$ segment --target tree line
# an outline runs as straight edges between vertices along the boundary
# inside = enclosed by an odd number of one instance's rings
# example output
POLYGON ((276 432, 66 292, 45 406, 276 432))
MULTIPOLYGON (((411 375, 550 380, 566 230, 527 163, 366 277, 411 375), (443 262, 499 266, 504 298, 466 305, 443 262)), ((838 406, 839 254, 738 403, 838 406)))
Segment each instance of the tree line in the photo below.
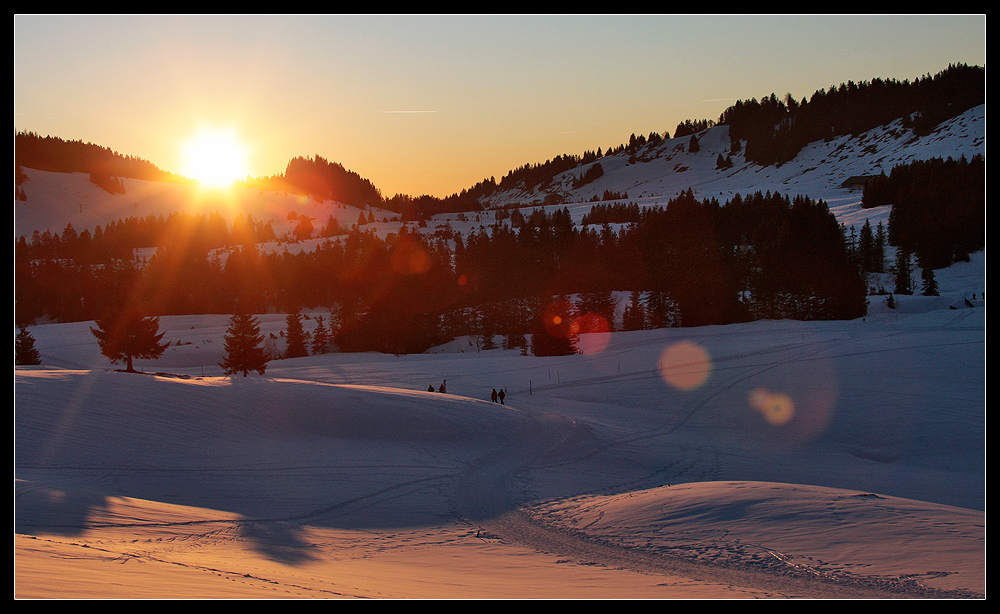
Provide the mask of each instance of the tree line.
POLYGON ((624 225, 574 225, 567 208, 537 209, 516 225, 498 221, 466 236, 446 231, 426 235, 403 224, 398 233, 382 237, 356 226, 350 232, 327 239, 312 252, 264 252, 251 242, 212 249, 209 242, 184 240, 183 234, 144 261, 124 257, 96 263, 62 248, 49 258, 33 242, 19 241, 15 254, 15 320, 27 324, 46 315, 61 321, 98 319, 107 305, 138 304, 149 314, 296 312, 304 308, 328 309, 337 346, 344 351, 378 350, 393 353, 415 353, 463 334, 487 340, 499 335, 515 348, 527 334, 536 334, 539 343, 552 332, 543 328, 553 297, 578 297, 587 303, 575 314, 571 309, 557 318, 567 325, 583 315, 600 313, 609 327, 618 321, 611 293, 626 292, 637 295, 627 317, 645 327, 724 324, 761 318, 844 319, 859 317, 866 312, 866 289, 857 251, 824 202, 769 193, 738 196, 721 206, 716 200, 698 200, 690 190, 662 206, 641 208, 637 218, 624 225))
POLYGON ((985 249, 985 160, 981 154, 970 159, 936 158, 895 166, 887 176, 884 172, 866 183, 861 206, 868 208, 892 204, 889 220, 889 242, 915 257, 924 269, 939 269, 959 261, 969 261, 969 254, 985 249))
MULTIPOLYGON (((134 156, 125 156, 103 146, 77 140, 67 141, 57 137, 47 136, 43 137, 36 133, 27 131, 15 132, 15 163, 17 167, 25 167, 44 171, 65 173, 76 172, 90 173, 92 180, 110 191, 119 187, 110 179, 118 177, 126 177, 151 181, 172 182, 184 182, 188 180, 159 168, 150 162, 134 156)), ((22 182, 25 178, 22 172, 15 174, 22 182)))
MULTIPOLYGON (((689 149, 698 147, 695 134, 716 125, 728 125, 731 143, 730 155, 742 152, 746 160, 766 167, 790 161, 807 143, 858 133, 901 119, 904 127, 924 136, 939 123, 985 101, 985 68, 957 63, 933 76, 926 75, 914 80, 875 79, 859 83, 851 81, 814 92, 811 97, 797 100, 789 93, 780 98, 773 93, 760 99, 739 100, 720 114, 719 120, 684 120, 677 125, 673 138, 690 136, 689 149)), ((426 219, 436 214, 484 210, 486 200, 495 192, 512 189, 547 190, 557 175, 590 164, 608 155, 627 153, 631 162, 638 161, 639 151, 670 138, 668 130, 661 134, 654 131, 647 136, 632 134, 627 143, 605 149, 557 156, 543 163, 525 164, 508 172, 498 181, 492 176, 467 189, 446 197, 398 195, 385 198, 370 181, 321 156, 292 158, 283 173, 267 177, 245 179, 245 187, 307 194, 321 200, 329 199, 360 208, 376 206, 393 211, 406 220, 426 219)), ((161 181, 188 181, 137 158, 122 156, 104 147, 19 131, 15 140, 16 182, 19 187, 26 177, 20 166, 59 172, 89 172, 94 182, 110 192, 122 191, 118 176, 161 181)), ((575 179, 579 185, 595 179, 598 169, 575 179)), ((718 168, 726 168, 732 162, 720 156, 718 168)))
POLYGON ((780 99, 773 93, 760 99, 740 100, 720 114, 719 125, 728 125, 732 152, 743 151, 746 161, 769 167, 789 161, 808 143, 846 135, 855 135, 902 118, 904 128, 910 129, 918 136, 926 135, 941 122, 985 102, 985 68, 955 63, 934 76, 926 75, 911 82, 877 78, 867 82, 856 83, 851 81, 815 91, 809 99, 797 100, 789 93, 780 99))
POLYGON ((277 239, 271 221, 257 221, 250 215, 237 215, 231 227, 219 213, 199 214, 175 212, 168 215, 138 217, 132 216, 96 226, 93 233, 88 229, 78 230, 69 224, 59 233, 34 230, 30 238, 20 235, 15 242, 15 255, 26 260, 53 260, 68 259, 80 264, 109 264, 116 260, 131 259, 135 250, 141 248, 166 248, 181 240, 193 250, 205 251, 231 245, 256 244, 277 239))
POLYGON ((306 195, 320 201, 333 200, 340 203, 361 208, 383 205, 383 198, 378 189, 368 180, 338 163, 329 161, 321 156, 317 155, 311 158, 298 156, 291 159, 282 174, 259 178, 248 178, 238 184, 249 188, 272 191, 283 191, 306 195))

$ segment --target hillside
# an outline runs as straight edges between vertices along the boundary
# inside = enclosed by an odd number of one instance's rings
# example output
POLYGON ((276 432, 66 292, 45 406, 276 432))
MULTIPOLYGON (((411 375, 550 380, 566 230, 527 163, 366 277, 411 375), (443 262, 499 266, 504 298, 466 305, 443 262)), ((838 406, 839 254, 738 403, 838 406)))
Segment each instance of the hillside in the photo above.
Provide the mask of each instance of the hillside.
MULTIPOLYGON (((271 361, 265 376, 224 378, 218 367, 226 316, 166 316, 160 324, 172 346, 161 360, 139 362, 143 375, 118 372, 101 356, 87 322, 33 326, 43 365, 15 369, 15 596, 29 598, 985 598, 985 299, 953 311, 945 298, 911 296, 862 320, 827 322, 783 321, 586 335, 587 352, 567 357, 522 356, 517 350, 477 351, 471 339, 460 339, 422 355, 330 354, 271 361), (690 360, 673 349, 701 347, 702 360, 690 360), (507 390, 505 405, 488 401, 491 387, 507 390), (426 392, 446 379, 449 394, 426 392)), ((945 297, 966 296, 984 279, 984 260, 978 253, 971 263, 955 265, 939 276, 945 297)), ((261 316, 266 333, 283 329, 282 316, 261 316)))
MULTIPOLYGON (((700 198, 717 198, 722 201, 735 194, 767 191, 805 195, 826 201, 842 223, 859 226, 869 217, 873 224, 882 212, 859 210, 860 190, 841 187, 851 177, 889 172, 895 165, 938 157, 968 157, 985 153, 985 104, 945 122, 927 136, 917 136, 898 121, 855 137, 847 136, 808 145, 790 163, 765 167, 745 162, 741 156, 731 156, 732 168, 717 169, 718 156, 730 156, 728 126, 717 126, 698 134, 699 151, 689 152, 690 136, 645 146, 632 164, 627 153, 617 153, 559 175, 553 184, 544 189, 502 191, 490 195, 485 204, 490 208, 510 206, 534 207, 554 200, 580 217, 607 191, 628 195, 625 200, 645 205, 662 203, 690 188, 700 198), (600 178, 579 188, 572 188, 572 181, 598 163, 604 171, 600 178)), ((217 212, 230 222, 239 214, 273 222, 279 235, 292 231, 298 221, 288 214, 305 215, 320 225, 332 217, 347 227, 357 222, 360 209, 328 201, 320 201, 286 193, 244 189, 228 191, 204 191, 192 185, 123 179, 125 194, 111 194, 94 184, 85 173, 52 173, 25 168, 24 200, 15 200, 15 233, 29 238, 34 231, 61 233, 68 223, 78 232, 131 216, 139 217, 167 215, 174 211, 217 212)), ((453 229, 469 231, 491 217, 469 215, 476 223, 461 223, 455 214, 446 214, 453 229)), ((399 222, 370 226, 382 232, 398 232, 399 222)), ((374 210, 375 221, 394 218, 395 212, 374 210)))
MULTIPOLYGON (((418 251, 386 248, 452 242, 467 260, 477 242, 513 237, 509 207, 541 208, 576 229, 605 192, 651 209, 686 194, 725 202, 734 195, 767 192, 806 196, 826 203, 836 222, 855 229, 888 221, 892 204, 863 210, 860 191, 844 182, 918 159, 985 155, 985 108, 982 104, 920 136, 898 121, 860 134, 809 143, 789 163, 764 167, 731 155, 727 125, 698 132, 696 152, 688 135, 601 158, 561 174, 544 188, 494 191, 485 211, 441 214, 418 225, 392 220, 395 214, 263 190, 203 191, 191 185, 123 179, 124 192, 108 193, 84 174, 26 170, 22 199, 15 199, 15 236, 96 229, 127 217, 165 216, 181 211, 271 222, 278 238, 245 251, 226 248, 156 269, 156 248, 137 250, 155 273, 144 290, 179 303, 158 321, 168 347, 159 360, 136 360, 137 373, 122 373, 101 354, 88 317, 36 320, 30 328, 42 365, 15 366, 15 598, 701 599, 896 598, 986 599, 985 250, 937 271, 938 296, 869 294, 866 317, 819 319, 774 316, 733 323, 623 330, 621 310, 613 328, 583 330, 571 355, 542 356, 498 343, 502 310, 445 314, 481 327, 418 351, 342 351, 283 359, 286 295, 255 311, 274 357, 263 376, 227 377, 221 369, 229 303, 212 314, 181 303, 198 291, 209 298, 224 295, 222 260, 235 269, 251 250, 267 263, 241 281, 252 291, 311 270, 299 290, 344 273, 327 238, 290 239, 303 216, 320 225, 332 217, 349 229, 371 213, 351 248, 375 263, 349 272, 344 289, 372 283, 380 298, 396 291, 394 309, 449 294, 435 284, 415 295, 413 279, 473 286, 431 269, 418 251), (582 186, 578 178, 597 163, 603 173, 582 186), (398 287, 381 281, 382 271, 395 271, 398 287), (505 403, 490 402, 492 389, 505 390, 505 403)), ((45 290, 66 290, 65 315, 101 304, 120 278, 102 278, 103 264, 80 266, 51 255, 36 270, 49 275, 45 290)), ((303 312, 307 333, 332 314, 328 302, 303 312)), ((670 272, 703 282, 701 260, 691 258, 670 272)), ((499 270, 526 279, 533 267, 499 260, 499 270)), ((892 273, 881 271, 866 281, 890 288, 892 273)), ((619 308, 630 300, 629 292, 614 288, 619 308)), ((609 267, 615 283, 626 277, 624 267, 609 267)), ((366 337, 395 330, 358 327, 366 337)))

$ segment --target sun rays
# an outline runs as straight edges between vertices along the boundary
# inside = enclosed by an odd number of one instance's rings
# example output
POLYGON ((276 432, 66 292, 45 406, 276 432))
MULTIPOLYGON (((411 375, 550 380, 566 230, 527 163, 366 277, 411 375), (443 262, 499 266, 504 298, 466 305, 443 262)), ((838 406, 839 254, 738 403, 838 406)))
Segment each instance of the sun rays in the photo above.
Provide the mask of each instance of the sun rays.
POLYGON ((196 180, 203 186, 216 188, 229 186, 235 181, 248 177, 248 149, 234 131, 214 128, 203 128, 182 145, 182 151, 184 166, 183 175, 196 180))

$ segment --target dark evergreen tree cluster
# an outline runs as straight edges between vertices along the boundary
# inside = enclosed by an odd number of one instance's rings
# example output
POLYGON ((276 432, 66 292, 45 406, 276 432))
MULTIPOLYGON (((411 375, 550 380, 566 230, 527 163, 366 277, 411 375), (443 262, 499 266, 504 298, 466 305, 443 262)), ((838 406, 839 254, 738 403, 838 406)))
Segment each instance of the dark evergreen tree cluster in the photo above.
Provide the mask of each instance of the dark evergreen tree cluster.
POLYGON ((569 154, 558 156, 543 163, 527 164, 510 171, 499 182, 498 189, 502 190, 517 189, 531 190, 547 186, 559 174, 575 168, 584 162, 582 157, 569 154))
POLYGON ((912 82, 880 79, 859 83, 851 81, 816 92, 807 100, 796 101, 789 93, 781 100, 774 93, 759 100, 739 101, 721 114, 719 124, 728 126, 733 151, 741 150, 741 142, 745 141, 743 152, 746 160, 764 166, 783 163, 792 159, 808 143, 844 135, 854 135, 900 119, 918 135, 926 134, 939 123, 985 102, 985 68, 958 64, 932 76, 924 76, 912 82))
POLYGON ((724 232, 727 244, 738 248, 735 255, 742 289, 750 297, 748 302, 751 318, 850 319, 865 315, 867 308, 866 289, 864 277, 842 228, 824 202, 800 196, 790 199, 786 196, 758 193, 748 197, 736 197, 723 208, 724 232))
POLYGON ((936 158, 894 167, 888 176, 884 174, 871 180, 865 187, 862 205, 867 208, 883 205, 892 205, 888 225, 888 243, 915 255, 922 267, 932 269, 942 268, 958 261, 968 261, 970 254, 985 248, 985 162, 983 156, 976 156, 970 160, 963 158, 957 160, 936 158))
POLYGON ((558 298, 547 305, 533 315, 531 327, 531 337, 530 352, 536 356, 557 356, 568 355, 576 353, 576 345, 578 334, 574 327, 577 314, 575 304, 564 298, 558 298))
POLYGON ((124 156, 108 148, 76 140, 68 141, 52 136, 41 137, 37 133, 20 131, 15 133, 15 166, 45 171, 66 173, 75 172, 89 173, 93 181, 102 187, 116 189, 120 188, 120 183, 111 179, 121 177, 164 182, 187 182, 187 180, 177 175, 163 171, 150 162, 133 156, 124 156))
POLYGON ((887 233, 881 221, 874 230, 867 219, 857 236, 851 238, 850 251, 857 262, 858 269, 863 272, 878 273, 885 273, 885 248, 887 244, 887 233))
POLYGON ((585 172, 572 181, 572 187, 576 189, 588 184, 600 178, 604 173, 603 168, 599 162, 589 167, 585 172))
POLYGON ((123 181, 121 177, 102 176, 95 173, 90 173, 90 181, 103 189, 110 194, 124 194, 126 193, 123 181))
MULTIPOLYGON (((15 245, 15 322, 24 326, 45 315, 64 321, 97 319, 103 307, 125 296, 153 314, 297 312, 304 307, 331 307, 329 328, 305 350, 328 348, 410 353, 458 335, 474 335, 486 350, 502 335, 504 347, 528 348, 524 338, 534 332, 537 352, 569 351, 543 348, 541 332, 552 297, 585 296, 561 321, 594 312, 612 290, 631 293, 620 320, 625 328, 718 324, 757 318, 855 318, 866 312, 863 272, 883 272, 885 236, 867 225, 848 239, 822 201, 771 194, 738 195, 724 205, 685 192, 662 207, 640 208, 632 204, 595 205, 578 229, 565 208, 496 211, 496 222, 464 238, 446 231, 431 236, 408 231, 405 224, 445 212, 483 211, 481 201, 500 189, 544 189, 559 174, 588 163, 593 166, 576 181, 592 181, 600 168, 601 150, 521 167, 447 198, 398 196, 384 200, 371 183, 322 157, 292 159, 283 175, 255 181, 254 186, 294 191, 359 206, 359 225, 349 230, 329 221, 319 234, 328 239, 311 253, 260 253, 255 244, 275 237, 269 226, 243 217, 229 230, 220 218, 177 215, 166 218, 128 219, 91 231, 73 229, 18 238, 15 245), (371 204, 393 210, 404 225, 399 233, 383 239, 361 228, 372 219, 371 204), (132 254, 137 247, 158 247, 155 256, 140 262, 132 254)), ((944 72, 912 83, 878 80, 817 91, 810 100, 771 96, 734 105, 718 121, 729 126, 734 151, 744 142, 746 159, 763 165, 789 161, 806 142, 865 130, 901 117, 918 134, 984 100, 984 70, 954 65, 944 72)), ((977 161, 930 161, 873 181, 865 195, 866 207, 894 201, 889 233, 898 253, 913 254, 925 270, 942 266, 984 246, 984 164, 977 161)), ((161 178, 153 167, 93 146, 22 134, 16 140, 17 164, 48 170, 87 170, 109 190, 119 189, 111 177, 161 178)), ((637 152, 668 137, 636 135, 606 153, 637 152)), ((691 137, 712 124, 706 121, 680 123, 674 136, 691 137)), ((315 233, 310 219, 298 217, 300 237, 315 233)), ((605 191, 604 200, 622 200, 628 196, 605 191)), ((924 291, 933 291, 933 279, 924 278, 924 291)), ((545 204, 560 202, 555 194, 545 204)))
POLYGON ((59 233, 34 231, 30 238, 22 236, 15 241, 16 254, 28 260, 47 259, 71 259, 81 264, 108 264, 115 260, 130 259, 137 248, 183 249, 196 253, 205 253, 209 250, 230 245, 249 245, 277 239, 270 222, 257 222, 250 216, 238 215, 230 228, 221 215, 214 213, 208 215, 176 212, 166 216, 129 217, 94 228, 93 234, 88 228, 78 231, 70 223, 59 233))
POLYGON ((361 208, 380 205, 383 199, 379 191, 372 183, 355 172, 347 170, 339 163, 331 162, 316 154, 313 158, 295 157, 289 161, 283 174, 265 178, 249 179, 242 183, 252 188, 289 192, 307 195, 321 201, 332 200, 348 205, 361 208))
POLYGON ((688 119, 683 122, 679 123, 674 133, 674 138, 678 138, 691 136, 697 133, 708 129, 716 125, 714 121, 706 119, 704 120, 692 120, 688 119))
POLYGON ((603 193, 601 199, 602 201, 623 200, 628 198, 627 192, 619 192, 606 189, 603 193))
POLYGON ((825 204, 802 197, 791 199, 775 194, 738 196, 723 206, 713 200, 698 201, 690 190, 661 207, 595 205, 590 218, 604 223, 576 227, 567 208, 535 209, 516 225, 499 221, 464 237, 454 233, 421 234, 402 225, 399 233, 383 238, 358 228, 324 241, 314 251, 262 253, 252 244, 230 245, 221 256, 166 248, 145 262, 125 258, 98 265, 80 265, 69 251, 51 259, 25 241, 16 252, 16 322, 27 324, 45 313, 62 321, 96 318, 102 306, 126 296, 156 315, 195 313, 260 313, 270 310, 293 314, 306 307, 331 309, 329 329, 311 341, 289 322, 287 357, 334 347, 344 351, 418 352, 459 335, 475 336, 486 350, 502 335, 504 347, 526 348, 525 338, 538 330, 551 297, 579 295, 578 314, 613 324, 619 320, 609 293, 628 290, 634 296, 621 318, 630 327, 691 326, 728 323, 757 317, 854 318, 865 313, 865 290, 856 258, 825 204), (607 219, 626 219, 614 231, 607 219))
POLYGON ((633 223, 640 221, 641 216, 641 211, 639 205, 633 202, 628 203, 600 204, 591 207, 589 212, 584 215, 582 219, 582 225, 622 224, 633 223))

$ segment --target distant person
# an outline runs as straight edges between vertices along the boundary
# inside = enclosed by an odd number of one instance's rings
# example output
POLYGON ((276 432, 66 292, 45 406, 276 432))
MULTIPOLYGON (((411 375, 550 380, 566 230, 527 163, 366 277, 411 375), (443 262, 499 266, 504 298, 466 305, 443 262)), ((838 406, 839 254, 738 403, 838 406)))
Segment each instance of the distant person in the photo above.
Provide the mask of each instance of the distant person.
POLYGON ((501 404, 504 404, 505 393, 504 389, 501 389, 498 394, 498 397, 501 404))
POLYGON ((433 392, 435 391, 433 385, 429 385, 428 392, 433 392))
POLYGON ((491 394, 491 398, 492 402, 496 403, 498 399, 498 393, 496 389, 494 387, 491 394))
POLYGON ((442 393, 446 393, 446 378, 442 383, 439 389, 439 392, 442 393))

